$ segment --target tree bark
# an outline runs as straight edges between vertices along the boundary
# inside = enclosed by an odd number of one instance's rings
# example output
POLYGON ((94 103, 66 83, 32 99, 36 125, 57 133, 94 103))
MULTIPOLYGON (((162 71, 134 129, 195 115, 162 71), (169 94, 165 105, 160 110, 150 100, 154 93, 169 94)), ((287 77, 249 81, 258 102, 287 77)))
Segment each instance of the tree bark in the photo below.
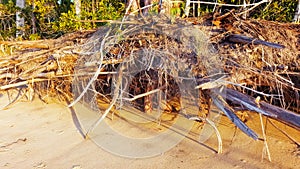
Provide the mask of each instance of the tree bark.
POLYGON ((81 0, 74 0, 75 10, 76 16, 80 18, 81 12, 81 0))
POLYGON ((190 0, 186 0, 186 3, 184 12, 186 17, 190 16, 189 15, 190 7, 190 0))
MULTIPOLYGON (((31 16, 32 28, 32 32, 30 33, 35 34, 37 33, 36 21, 36 18, 34 14, 34 12, 31 12, 31 16)), ((34 11, 35 5, 34 1, 32 1, 32 2, 32 8, 34 11)))
POLYGON ((300 22, 300 0, 298 0, 298 3, 296 11, 294 17, 293 22, 300 22))
MULTIPOLYGON (((16 27, 17 29, 16 33, 16 37, 19 37, 23 35, 25 33, 22 30, 22 29, 24 26, 24 18, 20 16, 21 12, 20 10, 16 12, 16 27)), ((21 9, 25 7, 25 0, 16 0, 16 6, 20 8, 21 9)))

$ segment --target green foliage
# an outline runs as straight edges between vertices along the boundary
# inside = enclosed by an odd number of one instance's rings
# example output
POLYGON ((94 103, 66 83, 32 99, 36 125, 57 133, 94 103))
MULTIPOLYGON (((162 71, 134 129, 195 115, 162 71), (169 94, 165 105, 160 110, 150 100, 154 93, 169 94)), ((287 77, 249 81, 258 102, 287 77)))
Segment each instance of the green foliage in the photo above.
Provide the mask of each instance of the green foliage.
POLYGON ((17 8, 15 7, 15 3, 11 0, 10 0, 5 3, 7 4, 0 4, 0 40, 4 40, 9 39, 14 36, 16 32, 15 15, 17 8))
POLYGON ((125 5, 120 1, 114 0, 115 1, 108 0, 104 0, 98 1, 93 4, 88 0, 83 0, 81 3, 81 14, 80 16, 76 16, 75 10, 75 6, 73 5, 70 6, 70 10, 65 13, 62 13, 57 21, 53 22, 52 28, 57 32, 70 32, 83 29, 89 29, 99 27, 97 26, 101 26, 105 23, 97 22, 99 20, 114 20, 119 19, 122 15, 125 9, 125 5))
POLYGON ((25 8, 23 10, 24 17, 26 22, 26 29, 25 38, 27 39, 31 37, 32 37, 31 34, 37 34, 33 36, 36 37, 34 38, 42 37, 44 38, 51 37, 51 34, 54 33, 52 29, 52 22, 56 20, 59 14, 58 15, 57 8, 58 3, 54 0, 26 0, 27 4, 25 8))
MULTIPOLYGON (((267 3, 264 3, 260 5, 254 10, 250 11, 250 13, 249 17, 257 18, 262 19, 274 21, 285 22, 292 22, 293 17, 297 6, 298 0, 272 0, 267 3)), ((243 5, 244 1, 245 0, 219 0, 219 3, 229 3, 239 5, 243 5)), ((262 0, 246 0, 246 4, 253 3, 257 3, 261 1, 262 0)), ((239 8, 233 7, 226 7, 226 9, 230 9, 234 8, 237 9, 239 8)), ((242 8, 239 9, 243 10, 242 8)))
POLYGON ((17 11, 21 11, 21 15, 25 20, 25 26, 21 29, 24 30, 24 36, 21 38, 28 39, 53 38, 68 32, 71 32, 83 29, 90 29, 106 24, 104 23, 98 23, 97 20, 114 20, 119 19, 123 15, 125 8, 123 1, 119 0, 81 0, 81 16, 76 16, 74 4, 69 0, 62 0, 60 5, 57 0, 26 0, 25 8, 20 9, 15 6, 15 0, 5 0, 0 5, 0 33, 3 40, 14 38, 16 33, 15 15, 17 11))
POLYGON ((295 12, 297 5, 297 0, 273 0, 271 3, 262 5, 253 12, 253 16, 256 18, 260 18, 262 19, 275 21, 284 22, 292 22, 295 12))
MULTIPOLYGON (((16 13, 17 11, 21 12, 21 16, 25 18, 25 25, 22 29, 24 33, 23 39, 29 39, 33 40, 47 38, 54 38, 60 36, 65 33, 85 29, 91 29, 107 24, 104 22, 97 22, 100 20, 115 20, 121 18, 125 11, 125 7, 124 0, 81 0, 81 13, 79 17, 76 14, 74 5, 72 0, 61 0, 59 4, 57 0, 26 0, 25 8, 21 9, 15 6, 16 0, 2 0, 2 4, 0 4, 0 40, 15 39, 16 29, 16 13)), ((293 18, 298 0, 273 0, 268 3, 262 4, 250 12, 248 17, 260 18, 263 19, 284 22, 291 22, 293 18)), ((243 8, 219 6, 215 9, 215 5, 200 4, 200 14, 204 14, 212 12, 215 10, 225 12, 233 8, 239 11, 245 10, 243 8)), ((179 4, 174 3, 170 12, 171 16, 182 16, 185 7, 185 3, 179 4)), ((240 5, 244 3, 244 0, 218 0, 217 2, 221 4, 233 4, 240 5)), ((156 3, 149 12, 151 14, 158 14, 158 4, 156 3)), ((246 0, 245 3, 255 3, 260 2, 260 0, 246 0)))
POLYGON ((103 0, 101 1, 100 1, 97 8, 96 17, 103 20, 108 19, 114 20, 120 18, 123 14, 124 11, 125 13, 125 4, 121 3, 121 1, 116 0, 110 1, 112 0, 103 0))
POLYGON ((36 40, 40 39, 40 38, 39 34, 35 33, 36 34, 32 34, 29 36, 29 40, 36 40))
POLYGON ((183 10, 182 5, 179 3, 174 3, 171 9, 170 10, 171 16, 173 16, 177 17, 181 16, 181 14, 183 10))
MULTIPOLYGON (((248 18, 256 18, 274 21, 285 22, 292 22, 293 17, 297 6, 298 0, 272 0, 267 3, 263 3, 261 4, 253 10, 252 10, 247 14, 249 14, 248 18)), ((217 2, 220 4, 222 4, 243 5, 244 3, 249 4, 258 3, 262 1, 263 0, 219 0, 217 2)), ((225 6, 219 5, 221 6, 217 6, 216 10, 219 12, 223 12, 224 13, 232 9, 236 9, 236 11, 241 11, 246 10, 250 8, 249 6, 245 9, 242 7, 231 7, 225 6)), ((199 12, 202 14, 213 12, 212 10, 213 10, 215 6, 206 4, 201 4, 200 7, 201 11, 199 12)))
POLYGON ((77 16, 76 15, 74 5, 71 5, 71 10, 70 10, 65 13, 61 13, 61 14, 58 20, 52 23, 52 27, 54 32, 62 32, 64 33, 76 31, 82 29, 89 29, 93 28, 91 23, 87 22, 79 22, 80 18, 77 16))

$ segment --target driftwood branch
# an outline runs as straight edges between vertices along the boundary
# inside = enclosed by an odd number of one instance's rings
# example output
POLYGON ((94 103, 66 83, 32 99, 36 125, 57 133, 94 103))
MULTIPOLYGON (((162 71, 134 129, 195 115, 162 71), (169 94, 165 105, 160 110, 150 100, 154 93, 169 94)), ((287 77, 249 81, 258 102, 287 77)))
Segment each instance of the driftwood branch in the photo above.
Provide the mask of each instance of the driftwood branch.
POLYGON ((214 103, 219 109, 223 111, 228 118, 242 131, 250 137, 254 139, 254 140, 258 140, 258 137, 256 133, 249 128, 246 124, 241 121, 233 111, 233 110, 220 95, 212 95, 212 99, 214 103))
POLYGON ((252 97, 232 89, 228 89, 227 88, 225 96, 223 93, 223 97, 224 97, 228 100, 236 104, 238 104, 243 105, 246 109, 260 113, 266 116, 282 122, 290 126, 299 130, 300 130, 300 115, 290 111, 277 106, 272 105, 261 100, 258 104, 255 102, 255 98, 252 97))
POLYGON ((262 45, 263 45, 274 48, 281 49, 285 48, 285 46, 275 43, 269 42, 263 40, 255 39, 257 38, 252 38, 247 36, 236 34, 232 34, 227 37, 227 39, 229 42, 245 44, 262 45))

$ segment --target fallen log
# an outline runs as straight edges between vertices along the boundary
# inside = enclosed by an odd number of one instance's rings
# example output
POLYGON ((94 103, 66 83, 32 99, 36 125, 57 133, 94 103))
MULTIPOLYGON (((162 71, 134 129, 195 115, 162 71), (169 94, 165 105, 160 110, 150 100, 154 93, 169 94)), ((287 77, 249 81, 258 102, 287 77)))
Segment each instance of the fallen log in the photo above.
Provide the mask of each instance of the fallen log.
POLYGON ((247 110, 254 111, 262 114, 266 116, 284 123, 298 130, 300 130, 300 115, 290 111, 277 106, 272 105, 263 101, 258 102, 254 100, 256 99, 252 97, 242 93, 233 89, 228 88, 227 87, 226 92, 217 92, 229 101, 235 104, 238 104, 242 106, 247 110))
POLYGON ((281 49, 285 48, 286 47, 277 43, 274 43, 258 39, 249 37, 247 36, 236 34, 232 34, 228 36, 227 39, 229 42, 245 44, 262 45, 263 45, 274 48, 281 49))
POLYGON ((212 95, 212 99, 215 105, 222 111, 223 111, 226 116, 242 131, 250 137, 254 139, 254 140, 258 140, 258 135, 248 127, 245 123, 241 121, 238 117, 233 111, 233 110, 226 102, 221 96, 216 95, 212 95))

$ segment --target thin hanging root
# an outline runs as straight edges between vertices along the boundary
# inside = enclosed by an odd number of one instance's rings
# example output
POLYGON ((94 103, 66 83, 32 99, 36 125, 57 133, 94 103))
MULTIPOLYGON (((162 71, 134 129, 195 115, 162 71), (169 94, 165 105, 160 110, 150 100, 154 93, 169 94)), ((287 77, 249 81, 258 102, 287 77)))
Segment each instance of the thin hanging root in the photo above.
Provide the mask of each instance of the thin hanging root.
POLYGON ((219 131, 214 123, 210 120, 206 118, 205 117, 205 121, 209 123, 207 124, 210 124, 214 129, 216 133, 216 135, 218 139, 218 154, 221 154, 222 152, 222 139, 219 131))
POLYGON ((16 95, 12 101, 9 96, 9 91, 7 91, 7 94, 9 98, 9 103, 1 109, 4 110, 8 109, 8 108, 16 103, 17 103, 17 101, 21 99, 25 94, 26 93, 22 93, 22 88, 19 88, 18 91, 17 97, 16 95))
POLYGON ((265 128, 263 124, 263 121, 262 114, 259 114, 261 126, 262 128, 263 140, 264 138, 263 142, 264 140, 264 146, 262 154, 262 161, 264 157, 265 152, 267 154, 268 158, 268 159, 271 163, 271 160, 272 162, 270 152, 268 147, 267 140, 265 132, 265 128))
POLYGON ((33 84, 31 83, 40 82, 47 81, 50 79, 35 78, 37 79, 30 79, 26 81, 23 81, 19 82, 6 85, 0 86, 0 91, 2 90, 6 90, 8 89, 20 87, 26 85, 33 84))
POLYGON ((89 133, 90 133, 103 121, 115 104, 117 100, 117 99, 119 96, 119 92, 122 80, 122 73, 124 69, 124 65, 122 65, 119 70, 119 72, 116 85, 114 92, 114 96, 109 106, 105 111, 103 115, 94 122, 85 135, 85 138, 88 138, 89 133))
POLYGON ((282 133, 295 144, 299 147, 300 147, 300 143, 286 132, 281 129, 277 126, 269 119, 268 120, 267 118, 268 122, 270 122, 271 126, 272 125, 278 130, 282 133))
POLYGON ((164 87, 165 89, 165 86, 161 86, 163 87, 160 87, 156 89, 152 90, 148 92, 137 95, 133 96, 135 97, 129 98, 122 98, 127 101, 131 101, 131 102, 137 99, 147 96, 152 94, 157 93, 163 89, 164 87))
POLYGON ((218 129, 214 123, 214 122, 208 119, 209 118, 194 117, 190 117, 189 120, 199 121, 203 121, 207 122, 210 126, 212 126, 216 133, 216 134, 218 141, 218 154, 221 154, 222 152, 222 140, 221 135, 218 129))
POLYGON ((83 96, 87 91, 88 89, 95 80, 96 80, 102 69, 102 67, 104 56, 103 51, 104 53, 104 46, 106 39, 108 36, 111 30, 109 30, 106 34, 104 38, 101 43, 100 54, 100 59, 98 68, 94 75, 90 80, 87 85, 81 93, 68 107, 71 107, 75 105, 83 96))

